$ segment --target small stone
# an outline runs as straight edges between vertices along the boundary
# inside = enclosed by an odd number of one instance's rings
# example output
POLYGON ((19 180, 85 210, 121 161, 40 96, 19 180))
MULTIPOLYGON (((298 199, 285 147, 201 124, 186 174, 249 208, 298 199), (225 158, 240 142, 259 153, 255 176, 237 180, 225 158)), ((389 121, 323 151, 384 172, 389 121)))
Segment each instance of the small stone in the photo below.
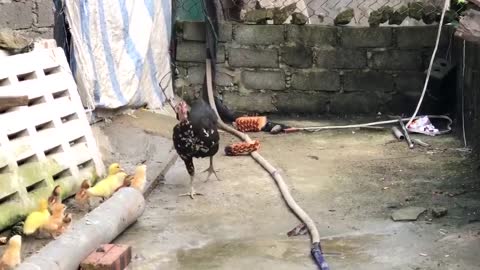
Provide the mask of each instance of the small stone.
POLYGON ((349 8, 342 12, 341 12, 335 17, 334 22, 335 25, 346 25, 350 23, 354 16, 354 10, 351 8, 349 8))
POLYGON ((382 18, 380 22, 380 23, 384 23, 388 21, 390 19, 394 12, 393 8, 387 5, 380 8, 377 10, 382 14, 382 18))
POLYGON ((145 257, 141 254, 137 254, 134 256, 134 260, 145 260, 145 257))
POLYGON ((32 48, 33 43, 32 39, 25 37, 20 34, 9 29, 3 29, 1 30, 0 31, 0 49, 3 49, 15 54, 20 53, 26 52, 30 51, 33 47, 32 48))
POLYGON ((435 21, 438 16, 438 9, 433 5, 427 5, 424 10, 423 13, 422 19, 425 24, 431 24, 435 21))
POLYGON ((279 24, 283 24, 292 14, 296 9, 296 3, 293 3, 281 9, 278 8, 274 9, 273 20, 274 24, 279 25, 279 24))
POLYGON ((421 20, 423 16, 424 12, 423 13, 425 6, 423 2, 413 2, 408 4, 409 13, 409 17, 417 20, 421 20))
POLYGON ((424 213, 427 209, 422 207, 409 207, 401 209, 400 209, 394 212, 391 216, 392 220, 397 221, 416 221, 418 218, 420 214, 424 213))
POLYGON ((274 14, 273 9, 257 9, 259 10, 254 10, 248 11, 245 15, 245 19, 243 19, 247 22, 254 23, 261 23, 265 22, 270 19, 273 19, 274 14))
POLYGON ((368 19, 368 24, 369 22, 370 27, 378 27, 380 24, 382 20, 382 14, 378 11, 372 11, 368 19))
POLYGON ((298 12, 294 12, 292 15, 292 18, 291 23, 297 25, 305 25, 307 23, 308 19, 304 14, 298 12))
POLYGON ((440 218, 446 215, 447 215, 448 211, 449 210, 443 207, 437 207, 432 209, 432 213, 433 217, 438 218, 440 218))
POLYGON ((384 6, 376 10, 371 12, 368 21, 371 27, 376 27, 385 22, 389 21, 392 16, 394 12, 393 8, 389 6, 384 6))
POLYGON ((400 8, 395 11, 394 11, 389 20, 389 24, 392 25, 400 25, 405 20, 408 15, 408 7, 404 5, 405 6, 401 6, 400 8))

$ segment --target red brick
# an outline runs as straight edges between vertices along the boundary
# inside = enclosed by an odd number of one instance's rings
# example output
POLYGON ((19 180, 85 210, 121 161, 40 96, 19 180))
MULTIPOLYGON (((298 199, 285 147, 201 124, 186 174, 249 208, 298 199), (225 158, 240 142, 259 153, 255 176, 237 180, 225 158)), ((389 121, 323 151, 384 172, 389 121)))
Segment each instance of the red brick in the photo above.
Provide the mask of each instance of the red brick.
POLYGON ((100 259, 104 257, 106 253, 107 252, 114 246, 112 245, 102 245, 101 248, 103 248, 104 252, 97 251, 100 249, 100 248, 90 254, 82 263, 83 264, 93 264, 97 263, 100 259))
POLYGON ((124 246, 115 246, 101 259, 100 263, 104 265, 117 265, 119 266, 114 268, 116 269, 124 269, 130 261, 131 256, 130 247, 124 246))
POLYGON ((80 269, 85 270, 121 270, 125 269, 130 262, 132 255, 130 246, 122 245, 106 244, 101 246, 105 251, 95 251, 86 258, 80 265, 80 269))

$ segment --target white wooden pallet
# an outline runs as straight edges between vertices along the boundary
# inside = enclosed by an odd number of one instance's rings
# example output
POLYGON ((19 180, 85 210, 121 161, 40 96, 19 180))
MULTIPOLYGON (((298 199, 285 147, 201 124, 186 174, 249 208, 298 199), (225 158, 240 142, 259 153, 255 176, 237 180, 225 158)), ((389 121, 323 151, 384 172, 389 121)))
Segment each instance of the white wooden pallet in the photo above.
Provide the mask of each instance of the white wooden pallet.
POLYGON ((65 197, 71 195, 77 191, 83 179, 104 174, 104 166, 78 93, 77 88, 63 50, 59 48, 35 50, 29 53, 0 58, 0 96, 10 96, 27 95, 29 99, 29 106, 20 106, 0 112, 0 230, 16 221, 17 217, 25 214, 37 207, 39 198, 47 196, 55 185, 60 184, 63 188, 65 197), (12 213, 6 217, 1 213, 12 213))

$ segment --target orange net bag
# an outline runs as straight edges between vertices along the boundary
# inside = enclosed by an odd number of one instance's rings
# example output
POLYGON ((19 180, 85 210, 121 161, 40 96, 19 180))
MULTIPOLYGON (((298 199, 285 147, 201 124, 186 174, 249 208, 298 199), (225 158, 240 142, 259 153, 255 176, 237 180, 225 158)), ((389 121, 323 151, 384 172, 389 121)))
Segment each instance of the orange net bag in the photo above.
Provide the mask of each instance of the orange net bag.
POLYGON ((232 144, 225 147, 225 154, 228 156, 235 156, 248 154, 258 150, 260 146, 260 144, 258 140, 256 140, 251 143, 245 142, 241 142, 232 144))
POLYGON ((242 132, 257 132, 261 131, 264 126, 265 126, 267 122, 267 118, 264 116, 254 116, 248 117, 250 116, 243 116, 245 117, 240 117, 235 120, 235 123, 236 129, 242 132))

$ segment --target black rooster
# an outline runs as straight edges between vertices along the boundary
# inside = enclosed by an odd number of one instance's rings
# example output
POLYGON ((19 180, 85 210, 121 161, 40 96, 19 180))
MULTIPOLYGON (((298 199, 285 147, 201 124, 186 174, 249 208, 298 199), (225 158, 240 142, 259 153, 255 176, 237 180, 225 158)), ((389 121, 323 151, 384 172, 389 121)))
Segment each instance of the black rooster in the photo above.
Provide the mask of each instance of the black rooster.
POLYGON ((196 193, 193 187, 193 183, 195 176, 195 171, 193 158, 199 158, 210 157, 210 165, 208 169, 203 172, 208 172, 207 182, 212 174, 219 180, 213 166, 213 156, 218 152, 219 146, 219 135, 217 127, 217 117, 215 113, 201 97, 192 106, 190 112, 188 112, 187 104, 183 101, 178 104, 175 109, 179 123, 173 128, 173 140, 175 149, 181 158, 185 163, 188 172, 190 176, 190 187, 191 189, 189 193, 182 194, 179 196, 190 196, 193 200, 195 195, 203 195, 199 193, 196 193))

